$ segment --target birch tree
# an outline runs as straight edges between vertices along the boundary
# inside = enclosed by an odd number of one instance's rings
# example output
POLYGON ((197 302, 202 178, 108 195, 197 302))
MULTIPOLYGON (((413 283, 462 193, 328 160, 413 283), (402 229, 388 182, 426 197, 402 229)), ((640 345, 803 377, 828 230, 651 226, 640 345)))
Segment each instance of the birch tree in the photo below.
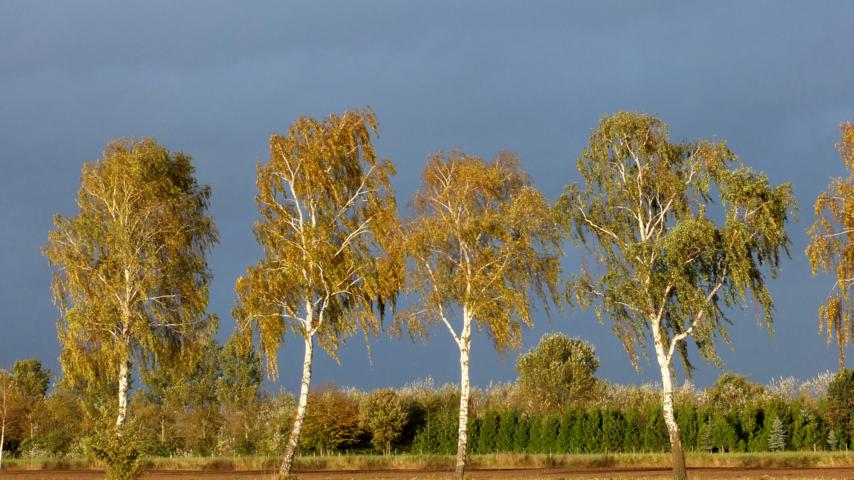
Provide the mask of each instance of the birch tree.
POLYGON ((806 250, 814 275, 819 271, 833 271, 836 278, 831 293, 825 302, 819 309, 819 327, 826 332, 828 344, 835 339, 837 344, 840 372, 845 369, 845 351, 848 344, 854 342, 854 321, 852 321, 852 304, 849 292, 854 284, 854 215, 854 124, 845 123, 840 126, 842 139, 837 145, 838 149, 848 173, 847 179, 836 177, 831 181, 827 191, 820 194, 815 203, 816 220, 809 230, 811 241, 806 250))
POLYGON ((672 450, 674 478, 686 479, 684 456, 673 404, 674 356, 679 355, 690 374, 686 340, 693 338, 703 358, 719 365, 714 343, 718 337, 729 343, 726 325, 730 322, 727 310, 752 298, 756 303, 769 330, 772 322, 772 299, 765 286, 765 271, 776 277, 781 253, 788 253, 789 237, 783 229, 795 204, 789 183, 771 187, 766 177, 743 166, 723 142, 704 141, 671 143, 667 126, 654 116, 625 112, 602 118, 577 163, 584 184, 569 184, 557 203, 574 238, 588 247, 602 270, 584 270, 569 281, 569 292, 583 305, 595 304, 600 321, 607 316, 636 368, 650 335, 661 376, 663 410, 672 450), (716 216, 706 212, 714 197, 720 201, 716 216))
POLYGON ((216 318, 205 314, 210 275, 205 255, 217 240, 217 231, 208 212, 210 189, 197 183, 190 157, 181 153, 172 153, 151 138, 138 141, 116 140, 107 146, 102 159, 83 165, 81 186, 77 198, 78 214, 70 217, 57 215, 44 252, 54 270, 53 299, 62 314, 57 327, 62 348, 60 360, 65 379, 70 385, 104 383, 116 392, 115 423, 117 435, 123 435, 128 417, 128 400, 133 368, 143 369, 177 358, 189 359, 204 345, 216 327, 216 318))
POLYGON ((290 475, 307 408, 315 342, 335 359, 338 347, 345 338, 361 329, 366 335, 378 332, 385 307, 394 300, 402 282, 401 264, 392 253, 393 239, 400 234, 395 199, 389 180, 395 170, 390 162, 377 157, 371 139, 377 132, 376 116, 368 109, 317 119, 302 117, 291 126, 287 135, 273 135, 269 141, 270 157, 267 163, 258 165, 257 202, 261 218, 255 225, 255 236, 265 255, 236 283, 237 299, 235 314, 245 339, 250 339, 257 330, 260 350, 266 360, 268 375, 277 376, 277 355, 287 333, 292 332, 304 341, 305 350, 297 412, 280 469, 280 476, 290 475))
POLYGON ((3 396, 0 400, 0 470, 2 470, 2 464, 4 452, 8 410, 8 400, 7 398, 11 389, 11 381, 9 373, 5 370, 0 370, 0 396, 3 396))
POLYGON ((13 418, 12 405, 15 401, 17 390, 11 374, 6 370, 0 370, 0 471, 2 471, 5 443, 6 445, 7 432, 13 422, 13 418))
POLYGON ((419 294, 416 303, 400 319, 409 325, 410 332, 423 333, 431 323, 445 326, 459 350, 460 374, 460 396, 456 477, 463 478, 467 455, 467 428, 470 390, 469 367, 472 334, 475 327, 487 331, 498 350, 519 346, 522 326, 532 325, 532 296, 556 303, 561 235, 553 210, 541 193, 534 188, 514 155, 507 153, 499 154, 492 163, 460 153, 452 153, 446 157, 437 154, 430 158, 422 176, 422 187, 415 195, 413 204, 417 216, 405 227, 406 237, 405 247, 411 266, 408 288, 419 294))

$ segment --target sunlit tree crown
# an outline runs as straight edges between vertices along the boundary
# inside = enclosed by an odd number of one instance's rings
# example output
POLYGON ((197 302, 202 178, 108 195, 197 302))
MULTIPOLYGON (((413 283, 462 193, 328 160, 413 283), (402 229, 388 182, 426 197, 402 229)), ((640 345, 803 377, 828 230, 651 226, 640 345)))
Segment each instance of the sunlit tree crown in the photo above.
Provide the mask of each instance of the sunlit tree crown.
POLYGON ((247 340, 256 326, 269 371, 273 375, 277 373, 276 358, 278 348, 289 330, 306 337, 316 335, 324 348, 334 356, 341 341, 359 329, 371 333, 377 332, 385 305, 394 301, 402 279, 399 263, 389 252, 393 250, 393 239, 399 238, 399 223, 390 178, 395 172, 391 162, 377 158, 371 139, 376 133, 376 118, 371 110, 361 110, 318 120, 303 116, 291 126, 287 135, 273 135, 269 141, 270 161, 258 165, 257 202, 261 217, 254 227, 255 235, 264 252, 263 257, 237 283, 238 305, 235 312, 247 340))
POLYGON ((670 342, 692 334, 703 357, 717 362, 713 338, 719 335, 728 342, 726 308, 739 305, 750 295, 760 307, 770 328, 772 300, 765 286, 763 267, 775 277, 781 253, 788 253, 789 238, 784 228, 795 206, 790 184, 770 185, 767 177, 742 165, 724 142, 701 141, 673 143, 665 124, 656 117, 627 111, 602 118, 576 165, 585 183, 568 185, 557 204, 574 238, 588 247, 603 268, 588 268, 569 283, 570 297, 584 304, 595 301, 600 319, 606 313, 636 366, 650 327, 650 319, 661 319, 660 327, 666 343, 679 350, 688 366, 683 342, 670 342))
POLYGON ((852 308, 849 290, 854 282, 854 204, 854 124, 845 123, 840 126, 842 138, 837 146, 843 162, 848 171, 848 176, 844 179, 838 177, 832 180, 826 192, 821 193, 816 200, 815 209, 816 220, 809 230, 811 241, 806 250, 814 274, 820 270, 833 271, 836 280, 831 294, 819 310, 820 328, 826 332, 828 342, 835 338, 839 351, 840 369, 845 367, 845 347, 854 340, 854 321, 852 321, 852 308))
POLYGON ((422 177, 422 187, 415 195, 413 206, 418 216, 407 225, 405 248, 412 260, 410 288, 420 293, 419 302, 406 316, 411 331, 423 331, 422 316, 434 322, 447 318, 446 311, 456 305, 466 309, 479 327, 486 329, 499 349, 517 345, 520 339, 521 325, 531 325, 531 293, 557 303, 556 288, 560 271, 559 262, 561 236, 552 208, 540 192, 531 186, 530 178, 522 171, 517 157, 509 153, 500 153, 492 163, 454 151, 449 156, 435 155, 430 159, 422 177))

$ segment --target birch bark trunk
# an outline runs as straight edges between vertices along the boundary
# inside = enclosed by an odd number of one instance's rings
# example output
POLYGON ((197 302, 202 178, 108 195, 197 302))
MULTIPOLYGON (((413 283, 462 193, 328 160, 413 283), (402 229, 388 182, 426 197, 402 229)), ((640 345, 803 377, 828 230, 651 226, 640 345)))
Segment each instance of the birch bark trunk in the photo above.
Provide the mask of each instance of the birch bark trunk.
POLYGON ((126 422, 129 392, 130 372, 130 363, 127 359, 120 363, 118 393, 118 411, 116 425, 119 434, 121 434, 126 422))
POLYGON ((290 476, 295 455, 304 421, 312 373, 313 347, 313 336, 309 335, 305 340, 305 352, 300 393, 296 416, 286 449, 284 458, 279 470, 279 477, 286 478, 290 476))
POLYGON ((1 426, 0 427, 0 470, 2 470, 3 456, 3 451, 5 439, 5 426, 6 428, 5 421, 5 417, 4 420, 1 426))
POLYGON ((2 408, 0 412, 2 415, 0 426, 0 470, 2 470, 3 454, 5 443, 5 431, 8 420, 7 398, 9 390, 8 376, 0 387, 2 390, 2 408))
POLYGON ((674 480, 687 480, 687 472, 679 428, 675 418, 673 399, 673 374, 671 361, 665 348, 658 323, 654 322, 653 330, 654 345, 662 379, 663 407, 663 416, 668 432, 671 447, 673 474, 674 480))
MULTIPOLYGON (((0 428, 0 470, 2 470, 3 456, 3 451, 5 439, 5 428, 6 426, 5 411, 4 412, 2 425, 1 423, 0 428)), ((4 410, 5 410, 5 395, 4 397, 4 410)))
POLYGON ((455 478, 459 480, 463 480, 467 457, 467 427, 470 389, 469 368, 471 333, 471 319, 466 309, 464 309, 464 319, 463 328, 460 337, 460 363, 461 371, 460 394, 459 420, 458 437, 458 448, 456 460, 455 478))
POLYGON ((118 410, 116 423, 117 435, 121 437, 126 421, 129 392, 130 374, 130 341, 129 332, 131 320, 130 297, 130 274, 127 267, 124 272, 125 276, 125 298, 121 306, 122 312, 122 328, 120 336, 123 346, 121 363, 119 367, 118 390, 118 410))

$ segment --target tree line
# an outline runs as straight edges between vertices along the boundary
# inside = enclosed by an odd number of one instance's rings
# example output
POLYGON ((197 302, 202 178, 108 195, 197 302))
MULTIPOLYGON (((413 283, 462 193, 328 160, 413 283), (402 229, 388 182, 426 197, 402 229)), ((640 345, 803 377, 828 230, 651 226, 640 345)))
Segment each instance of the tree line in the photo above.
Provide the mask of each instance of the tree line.
MULTIPOLYGON (((513 382, 472 389, 468 432, 471 452, 478 454, 514 452, 532 454, 645 452, 667 452, 669 445, 658 385, 613 385, 595 376, 598 361, 592 344, 560 334, 547 334, 535 348, 517 358, 518 378, 513 382)), ((137 391, 131 398, 127 434, 143 454, 162 456, 200 456, 277 455, 286 445, 299 402, 287 390, 274 393, 261 390, 262 374, 255 355, 237 356, 231 345, 217 345, 188 377, 163 379, 137 391)), ((721 375, 714 385, 700 391, 687 381, 675 390, 677 420, 687 450, 714 452, 757 452, 791 450, 830 451, 850 448, 854 439, 854 369, 842 374, 827 372, 804 382, 785 377, 762 386, 732 372, 721 375)), ((453 384, 437 385, 429 378, 395 389, 385 388, 368 391, 326 384, 312 390, 301 439, 301 451, 307 455, 399 453, 453 455, 457 449, 459 388, 453 384)), ((21 458, 81 457, 104 424, 61 381, 49 392, 50 373, 35 359, 16 362, 11 372, 0 374, 8 414, 5 431, 6 449, 21 458)))
MULTIPOLYGON (((775 276, 791 245, 785 229, 796 206, 790 184, 772 185, 764 174, 748 168, 723 141, 671 141, 667 125, 652 115, 624 111, 601 119, 576 163, 582 182, 569 184, 554 204, 537 191, 516 155, 504 151, 490 161, 458 151, 429 157, 412 203, 412 215, 401 220, 391 182, 395 165, 379 156, 372 145, 379 128, 373 111, 365 109, 319 119, 300 117, 285 134, 270 136, 268 162, 258 162, 256 238, 264 254, 236 283, 235 334, 229 348, 238 356, 256 352, 270 378, 278 375, 277 357, 287 333, 305 341, 301 386, 279 473, 289 476, 311 405, 312 362, 317 345, 334 358, 342 341, 352 334, 378 335, 387 316, 393 333, 419 336, 435 326, 448 332, 460 353, 456 476, 464 476, 469 438, 471 336, 480 331, 489 336, 499 351, 518 347, 537 300, 549 312, 570 307, 594 308, 601 321, 609 321, 634 366, 651 345, 661 376, 661 406, 677 478, 685 478, 682 438, 676 416, 674 359, 692 369, 686 342, 693 339, 703 359, 717 364, 716 343, 727 342, 732 311, 752 300, 770 329, 774 304, 765 281, 775 276), (566 238, 585 248, 599 268, 562 273, 560 262, 566 238), (405 308, 396 308, 401 297, 411 300, 405 308)), ((146 139, 112 141, 101 159, 84 165, 76 217, 56 216, 44 251, 54 271, 53 296, 61 314, 58 324, 64 384, 96 410, 102 424, 88 450, 105 462, 112 477, 131 476, 140 456, 127 426, 133 381, 168 390, 203 362, 220 319, 206 313, 210 275, 206 256, 219 239, 209 208, 211 190, 196 181, 191 158, 146 139)), ((818 199, 808 256, 815 270, 833 270, 839 278, 827 302, 819 310, 822 328, 839 344, 841 368, 852 328, 848 303, 851 220, 848 207, 851 175, 834 181, 818 199)), ((849 173, 854 165, 854 126, 845 123, 839 149, 849 173)))

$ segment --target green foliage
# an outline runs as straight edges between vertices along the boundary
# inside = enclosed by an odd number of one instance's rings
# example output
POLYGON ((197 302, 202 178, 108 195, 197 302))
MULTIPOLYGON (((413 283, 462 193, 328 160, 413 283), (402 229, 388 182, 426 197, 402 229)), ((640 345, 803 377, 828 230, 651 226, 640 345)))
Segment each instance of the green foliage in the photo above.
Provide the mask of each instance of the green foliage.
POLYGON ((576 411, 572 410, 568 410, 562 416, 560 422, 560 430, 557 441, 561 451, 577 453, 581 450, 581 446, 574 443, 574 441, 577 437, 574 431, 574 427, 580 426, 576 417, 576 411))
POLYGON ((626 112, 603 118, 577 163, 584 185, 569 184, 556 204, 574 238, 588 246, 605 268, 604 276, 585 270, 570 282, 568 293, 583 306, 597 301, 597 314, 602 318, 607 315, 635 365, 649 333, 661 335, 665 353, 678 351, 689 367, 685 348, 678 345, 680 340, 692 335, 703 357, 717 362, 713 339, 719 336, 727 341, 726 308, 742 304, 749 293, 763 311, 766 323, 771 321, 772 300, 764 284, 763 268, 776 275, 780 253, 787 251, 789 240, 784 227, 795 204, 789 184, 772 187, 765 176, 742 166, 723 142, 671 143, 667 126, 655 116, 626 112), (705 211, 716 192, 723 208, 723 223, 717 223, 705 211))
POLYGON ((764 422, 765 412, 755 401, 753 403, 738 409, 736 415, 740 426, 739 430, 743 436, 748 451, 761 451, 766 449, 765 441, 762 434, 762 426, 764 422))
POLYGON ((25 397, 33 399, 44 398, 47 393, 51 377, 51 372, 43 367, 41 361, 35 358, 25 360, 19 360, 14 363, 12 369, 13 382, 25 397))
MULTIPOLYGON (((719 365, 715 340, 728 342, 728 310, 752 298, 763 313, 764 320, 770 330, 773 304, 764 279, 766 271, 775 278, 781 253, 788 253, 789 239, 784 227, 795 204, 790 184, 772 187, 766 176, 743 167, 725 144, 706 141, 671 143, 667 125, 654 116, 630 112, 622 112, 602 118, 576 164, 584 184, 568 184, 556 205, 573 240, 588 247, 602 270, 584 269, 567 283, 567 300, 586 307, 594 304, 600 322, 607 317, 636 369, 651 337, 662 378, 663 423, 668 427, 675 479, 687 479, 682 442, 674 414, 673 387, 673 357, 678 353, 689 376, 692 370, 685 341, 691 336, 702 358, 719 365), (705 212, 715 196, 719 197, 723 220, 719 221, 705 212)), ((644 445, 651 449, 658 445, 655 426, 648 423, 644 445)))
POLYGON ((854 244, 850 241, 854 230, 854 218, 850 213, 854 203, 854 123, 842 123, 840 127, 842 139, 837 145, 848 175, 845 179, 839 177, 832 179, 827 191, 819 194, 816 200, 814 208, 816 219, 808 231, 812 240, 805 250, 814 275, 820 270, 833 272, 837 278, 832 291, 827 300, 819 309, 819 329, 825 331, 828 343, 835 340, 837 344, 840 370, 845 368, 845 347, 854 341, 854 320, 852 320, 852 304, 849 291, 854 283, 854 244))
POLYGON ((594 375, 599 366, 594 347, 586 341, 576 338, 571 338, 559 333, 551 333, 543 336, 537 346, 526 353, 520 355, 516 363, 516 369, 519 374, 518 384, 524 397, 530 402, 529 410, 536 411, 559 410, 573 402, 583 400, 593 394, 596 381, 594 375))
POLYGON ((0 443, 0 467, 2 467, 3 452, 8 449, 11 450, 7 442, 15 438, 14 433, 15 429, 20 421, 20 392, 14 383, 12 375, 6 369, 0 369, 0 436, 2 436, 2 443, 0 443))
POLYGON ((679 425, 682 438, 685 445, 697 445, 697 439, 699 434, 699 430, 701 426, 699 415, 696 406, 690 403, 682 403, 676 410, 676 418, 679 425))
POLYGON ((828 446, 831 451, 837 450, 839 443, 838 437, 834 429, 829 430, 826 442, 828 446))
POLYGON ((606 452, 616 452, 622 450, 624 439, 626 436, 626 421, 621 411, 609 409, 602 413, 602 443, 601 448, 606 452))
POLYGON ((627 452, 643 451, 642 433, 644 428, 641 422, 642 421, 640 413, 635 408, 627 409, 625 415, 626 423, 624 440, 623 443, 623 450, 627 452))
POLYGON ((33 435, 28 435, 22 442, 18 451, 21 456, 31 456, 31 453, 52 456, 63 456, 73 451, 79 450, 81 437, 89 433, 79 399, 60 384, 45 398, 36 418, 37 426, 34 430, 33 435))
POLYGON ((233 337, 223 348, 219 349, 218 362, 218 376, 215 382, 216 399, 220 407, 219 415, 222 421, 216 453, 221 455, 228 454, 249 454, 256 450, 263 441, 261 432, 262 428, 258 421, 262 405, 260 390, 262 379, 262 366, 256 353, 251 349, 243 349, 233 337))
POLYGON ((394 390, 388 389, 374 391, 362 398, 359 407, 359 426, 371 434, 371 440, 374 448, 383 451, 385 455, 391 454, 391 446, 401 435, 408 418, 408 413, 399 395, 394 390))
MULTIPOLYGON (((161 380, 170 388, 156 391, 151 385, 134 396, 129 428, 123 437, 145 455, 279 455, 289 435, 296 404, 293 396, 284 392, 272 394, 255 391, 261 373, 257 357, 236 357, 230 345, 213 347, 191 376, 175 377, 165 370, 161 380), (245 405, 230 405, 240 397, 245 405)), ((574 405, 571 409, 533 414, 516 409, 516 400, 492 391, 474 391, 474 415, 469 418, 470 443, 475 453, 543 453, 659 452, 667 448, 668 439, 661 410, 650 387, 613 386, 602 383, 601 397, 574 405)), ((714 393, 730 380, 723 380, 703 391, 679 390, 682 403, 675 414, 687 448, 718 452, 763 452, 774 448, 775 418, 779 420, 786 435, 786 450, 844 449, 848 437, 838 420, 831 421, 831 415, 851 415, 844 403, 824 397, 788 399, 756 387, 754 397, 723 407, 714 393)), ((320 405, 307 418, 304 453, 354 452, 385 448, 365 419, 379 419, 386 403, 405 412, 405 422, 393 444, 396 450, 422 454, 451 454, 456 451, 458 391, 449 384, 438 389, 428 385, 363 392, 330 388, 312 393, 312 404, 320 405), (384 400, 383 405, 371 405, 371 398, 384 400)), ((35 435, 29 436, 23 405, 10 375, 6 376, 13 392, 9 401, 11 422, 7 426, 6 451, 20 457, 81 455, 81 437, 92 436, 108 444, 105 433, 115 430, 106 414, 94 408, 91 414, 62 381, 46 398, 36 421, 35 435)), ((848 392, 843 381, 829 390, 835 395, 848 392)), ((119 459, 125 452, 110 453, 119 459)))
POLYGON ((492 453, 496 450, 496 440, 498 432, 500 418, 498 412, 488 411, 484 415, 480 420, 476 445, 476 452, 481 454, 492 453))
POLYGON ((50 372, 44 369, 40 361, 36 359, 15 361, 10 372, 4 370, 0 371, 2 405, 0 405, 0 426, 4 426, 4 449, 13 451, 26 452, 37 449, 39 441, 41 424, 46 422, 45 400, 50 380, 50 372))
POLYGON ((848 441, 854 440, 854 369, 847 369, 838 373, 828 388, 827 397, 827 416, 831 427, 843 434, 840 440, 845 441, 847 436, 848 441))
POLYGON ((138 141, 115 141, 108 145, 101 160, 83 165, 81 187, 77 198, 78 214, 69 218, 57 214, 44 251, 54 271, 53 298, 61 313, 58 328, 62 350, 60 358, 65 382, 83 392, 97 395, 118 389, 117 423, 123 426, 133 363, 143 371, 159 364, 189 365, 216 328, 216 317, 205 315, 210 275, 205 256, 218 237, 212 218, 207 213, 211 189, 197 183, 190 157, 180 153, 172 153, 151 138, 138 141))
POLYGON ((702 451, 711 452, 714 448, 713 428, 711 420, 707 420, 701 425, 700 430, 698 437, 697 444, 697 448, 702 451))
MULTIPOLYGON (((421 454, 437 453, 448 454, 456 452, 457 445, 458 423, 457 417, 460 394, 458 388, 448 385, 441 388, 434 388, 432 381, 428 381, 403 388, 400 393, 408 405, 409 415, 409 420, 405 429, 405 436, 411 439, 411 452, 421 454)), ((472 445, 477 445, 477 440, 472 436, 472 445)), ((477 423, 473 418, 471 424, 477 423)))
MULTIPOLYGON (((445 408, 431 408, 427 410, 423 423, 415 433, 411 451, 422 454, 438 454, 447 455, 455 453, 457 449, 458 421, 456 406, 445 408)), ((473 439, 473 444, 479 445, 481 436, 479 434, 476 440, 473 439)), ((480 452, 480 447, 476 447, 476 451, 480 452)))
POLYGON ((215 433, 221 421, 220 416, 222 404, 218 395, 218 386, 222 383, 223 375, 221 368, 225 364, 222 346, 210 340, 190 370, 188 365, 177 368, 163 366, 144 373, 143 381, 148 388, 144 395, 151 406, 151 419, 157 422, 150 426, 152 436, 158 437, 161 443, 165 443, 167 437, 177 439, 172 445, 164 444, 157 446, 161 449, 181 448, 186 451, 201 455, 211 455, 215 446, 215 433))
POLYGON ((134 437, 128 438, 126 430, 120 431, 116 429, 107 427, 103 432, 89 438, 86 444, 86 448, 90 455, 105 465, 107 480, 132 480, 141 478, 142 452, 134 437))
POLYGON ((738 432, 733 424, 729 415, 723 414, 713 416, 711 425, 712 435, 712 441, 718 451, 723 452, 737 451, 739 440, 738 432))
POLYGON ((499 418, 499 424, 496 441, 495 443, 496 451, 505 452, 512 452, 514 448, 514 439, 515 433, 518 427, 518 413, 514 411, 509 411, 501 414, 499 418))
POLYGON ((786 449, 787 439, 787 435, 782 422, 779 417, 775 416, 772 421, 768 443, 769 450, 774 451, 782 451, 786 449))
POLYGON ((731 373, 725 373, 719 376, 714 386, 707 390, 707 394, 710 402, 714 407, 727 411, 739 408, 743 406, 752 399, 763 394, 766 390, 762 386, 749 381, 743 376, 731 373))
POLYGON ((795 412, 791 425, 791 431, 790 444, 794 450, 802 450, 819 448, 825 440, 822 435, 823 431, 820 416, 813 412, 813 410, 803 403, 799 403, 794 410, 795 412))
POLYGON ((218 375, 216 381, 216 395, 221 404, 228 406, 250 403, 257 399, 263 375, 257 353, 250 349, 242 349, 237 340, 233 338, 228 341, 224 347, 213 349, 218 354, 217 359, 218 375))
POLYGON ((541 434, 543 421, 543 417, 536 416, 531 418, 529 424, 529 436, 528 453, 540 453, 543 449, 541 439, 541 434))
POLYGON ((555 415, 548 415, 543 418, 540 426, 539 439, 539 453, 557 453, 559 450, 559 445, 560 421, 555 415))
POLYGON ((516 428, 513 434, 513 442, 512 451, 516 453, 523 453, 529 451, 530 438, 531 418, 526 415, 519 415, 517 418, 516 428))
POLYGON ((645 407, 641 411, 641 417, 643 420, 641 434, 643 450, 653 452, 668 451, 669 441, 661 407, 650 405, 645 407))

